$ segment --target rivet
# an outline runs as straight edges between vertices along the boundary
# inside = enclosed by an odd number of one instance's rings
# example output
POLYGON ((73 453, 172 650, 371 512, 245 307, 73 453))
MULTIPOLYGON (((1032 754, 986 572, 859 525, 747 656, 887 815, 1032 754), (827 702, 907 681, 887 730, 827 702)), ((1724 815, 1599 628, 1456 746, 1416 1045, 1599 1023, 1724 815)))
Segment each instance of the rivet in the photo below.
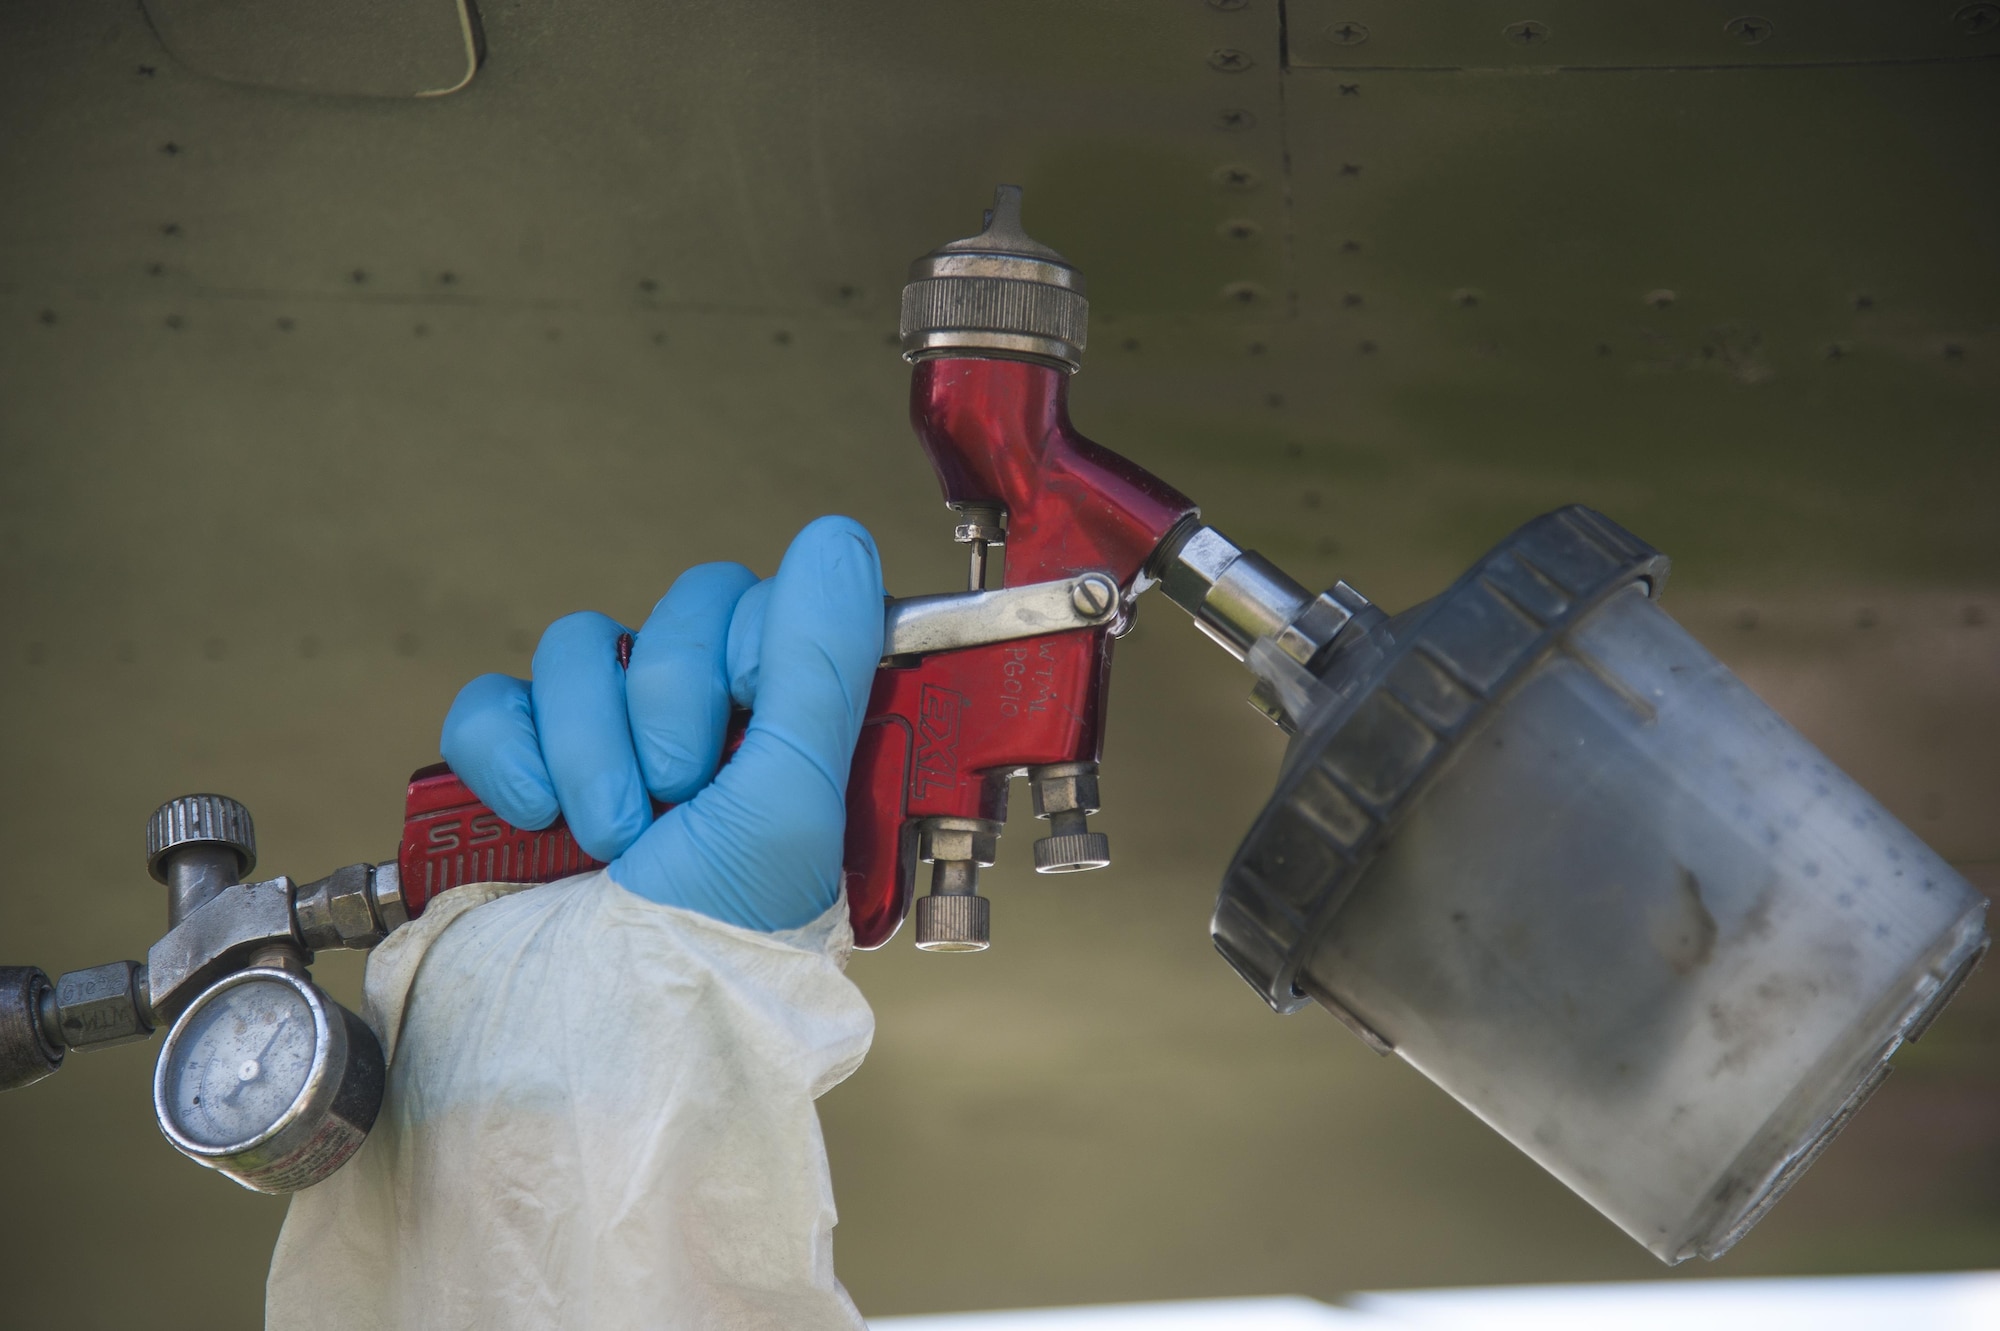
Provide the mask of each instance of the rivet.
POLYGON ((1215 113, 1213 120, 1215 128, 1227 132, 1238 132, 1250 130, 1256 126, 1257 119, 1253 112, 1246 109, 1234 108, 1226 108, 1215 113))
POLYGON ((1330 25, 1325 30, 1327 36, 1337 43, 1344 46, 1352 46, 1364 43, 1368 40, 1371 31, 1365 24, 1350 20, 1343 20, 1330 25))
POLYGON ((1661 288, 1648 292, 1642 299, 1645 304, 1656 309, 1663 309, 1674 304, 1677 298, 1676 293, 1670 289, 1661 288))
POLYGON ((1258 235, 1261 228, 1252 219, 1227 219, 1217 227, 1218 234, 1232 240, 1243 241, 1251 239, 1258 235))
POLYGON ((1221 294, 1224 299, 1233 303, 1244 304, 1255 303, 1264 296, 1264 291, 1258 284, 1246 281, 1240 281, 1227 284, 1222 289, 1221 294))
POLYGON ((1248 0, 1208 0, 1209 7, 1219 11, 1239 11, 1247 8, 1248 0))
POLYGON ((180 145, 176 142, 170 141, 162 145, 161 150, 164 154, 171 156, 177 155, 182 151, 180 145))
POLYGON ((1953 22, 1961 33, 1967 35, 1981 35, 2000 28, 2000 4, 1983 2, 1965 5, 1954 13, 1953 22))
POLYGON ((1340 96, 1358 96, 1361 90, 1359 83, 1342 83, 1338 85, 1340 96))
POLYGON ((1465 308, 1472 308, 1479 305, 1483 295, 1476 289, 1467 287, 1459 289, 1453 293, 1451 298, 1453 302, 1465 308))
POLYGON ((1858 312, 1871 312, 1875 307, 1876 302, 1872 295, 1863 293, 1855 295, 1852 299, 1852 308, 1858 312))
POLYGON ((439 274, 437 279, 440 285, 447 286, 455 285, 458 279, 455 272, 447 270, 439 274))
POLYGON ((1350 292, 1342 294, 1341 305, 1345 308, 1355 308, 1363 305, 1363 296, 1359 293, 1350 292))
POLYGON ((164 264, 155 262, 148 265, 146 270, 149 276, 157 277, 163 276, 166 270, 164 264))
POLYGON ((1824 353, 1825 358, 1829 360, 1838 360, 1843 358, 1848 354, 1848 349, 1844 343, 1834 342, 1827 346, 1824 353))
POLYGON ((835 295, 837 301, 844 303, 852 300, 859 294, 857 286, 850 284, 841 284, 836 288, 835 295))
POLYGON ((138 75, 144 77, 152 77, 156 75, 156 67, 151 65, 138 65, 136 71, 138 75))
POLYGON ((1247 52, 1234 48, 1220 48, 1210 52, 1207 63, 1218 72, 1239 73, 1251 69, 1255 63, 1254 58, 1247 52))
POLYGON ((648 278, 640 280, 637 285, 639 290, 643 293, 650 295, 656 292, 658 288, 658 284, 655 279, 648 278))
POLYGON ((1348 239, 1343 241, 1340 248, 1342 253, 1354 253, 1358 252, 1363 248, 1360 241, 1352 239, 1348 239))
POLYGON ((1774 31, 1774 26, 1769 19, 1758 16, 1741 16, 1729 20, 1725 25, 1725 32, 1735 37, 1744 45, 1756 45, 1767 39, 1774 31))
POLYGON ((176 237, 182 235, 182 228, 178 222, 166 222, 161 225, 160 230, 162 235, 168 237, 176 237))
POLYGON ((54 326, 58 321, 58 316, 54 310, 45 308, 39 313, 39 322, 46 326, 54 326))
POLYGON ((1134 337, 1127 337, 1121 344, 1123 350, 1127 352, 1136 352, 1140 350, 1141 345, 1139 340, 1134 337))
POLYGON ((1511 40, 1524 45, 1533 45, 1550 37, 1550 29, 1546 24, 1533 20, 1526 20, 1507 25, 1503 30, 1504 35, 1511 40))
POLYGON ((350 277, 351 282, 356 285, 361 285, 366 283, 368 279, 368 275, 365 270, 357 268, 351 272, 350 277))
POLYGON ((1340 168, 1340 174, 1343 176, 1358 176, 1361 172, 1362 168, 1360 164, 1352 163, 1343 163, 1340 168))
POLYGON ((1256 188, 1259 178, 1255 170, 1249 166, 1238 164, 1225 164, 1214 171, 1211 176, 1215 182, 1225 188, 1238 191, 1246 191, 1256 188))
POLYGON ((1358 345, 1358 353, 1364 355, 1371 355, 1378 351, 1378 345, 1373 339, 1364 339, 1358 345))

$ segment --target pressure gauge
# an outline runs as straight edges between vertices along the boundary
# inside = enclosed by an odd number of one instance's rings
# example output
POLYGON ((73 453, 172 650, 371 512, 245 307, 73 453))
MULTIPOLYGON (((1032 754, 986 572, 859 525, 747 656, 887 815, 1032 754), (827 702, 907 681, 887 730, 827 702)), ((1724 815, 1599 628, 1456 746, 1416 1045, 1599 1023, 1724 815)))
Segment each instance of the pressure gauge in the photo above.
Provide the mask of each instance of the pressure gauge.
POLYGON ((153 1084, 156 1114, 165 1136, 181 1152, 257 1192, 290 1193, 311 1186, 335 1172, 360 1146, 379 1111, 385 1084, 384 1062, 376 1036, 359 1018, 326 996, 310 979, 282 969, 258 967, 232 973, 203 992, 176 1022, 160 1053, 153 1084))

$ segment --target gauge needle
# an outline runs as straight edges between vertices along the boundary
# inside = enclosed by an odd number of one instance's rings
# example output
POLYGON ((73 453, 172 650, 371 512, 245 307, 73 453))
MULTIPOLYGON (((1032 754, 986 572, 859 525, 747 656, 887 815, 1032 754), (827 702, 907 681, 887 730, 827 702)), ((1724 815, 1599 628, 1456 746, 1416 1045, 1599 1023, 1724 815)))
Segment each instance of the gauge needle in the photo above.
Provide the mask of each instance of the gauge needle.
POLYGON ((288 1015, 279 1022, 262 1048, 251 1062, 256 1065, 257 1071, 249 1078, 239 1080, 238 1085, 222 1097, 224 1104, 233 1104, 244 1088, 261 1073, 263 1059, 292 1018, 288 1015))

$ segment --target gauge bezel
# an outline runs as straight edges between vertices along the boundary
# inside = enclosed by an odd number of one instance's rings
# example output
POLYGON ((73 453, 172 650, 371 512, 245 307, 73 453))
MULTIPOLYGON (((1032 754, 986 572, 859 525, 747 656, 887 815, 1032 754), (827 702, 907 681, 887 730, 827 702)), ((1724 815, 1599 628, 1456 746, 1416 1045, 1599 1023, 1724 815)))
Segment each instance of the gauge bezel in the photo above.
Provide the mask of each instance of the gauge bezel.
POLYGON ((174 1147, 198 1163, 214 1168, 246 1187, 259 1192, 286 1193, 314 1184, 338 1169, 363 1143, 380 1103, 386 1074, 378 1042, 361 1020, 330 999, 311 979, 277 967, 253 967, 227 975, 203 991, 177 1019, 161 1049, 154 1076, 154 1105, 160 1129, 174 1147), (303 1086, 287 1109, 265 1129, 239 1142, 215 1147, 192 1139, 176 1121, 168 1074, 185 1043, 191 1019, 224 992, 236 986, 265 981, 286 984, 305 1001, 314 1021, 314 1055, 303 1086))

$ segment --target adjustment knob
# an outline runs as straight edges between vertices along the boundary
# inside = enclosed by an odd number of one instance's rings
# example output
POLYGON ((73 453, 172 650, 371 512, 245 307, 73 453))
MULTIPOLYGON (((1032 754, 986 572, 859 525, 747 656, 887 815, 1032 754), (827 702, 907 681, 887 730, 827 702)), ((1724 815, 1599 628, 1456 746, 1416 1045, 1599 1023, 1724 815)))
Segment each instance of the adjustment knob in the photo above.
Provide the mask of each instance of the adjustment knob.
POLYGON ((1085 871, 1107 867, 1111 862, 1107 835, 1101 832, 1085 831, 1052 835, 1035 841, 1033 847, 1034 868, 1040 873, 1061 873, 1085 871))
POLYGON ((975 895, 944 895, 935 892, 918 898, 915 907, 916 946, 921 950, 937 952, 969 952, 985 950, 990 944, 990 899, 975 895))
POLYGON ((147 824, 147 862, 150 875, 163 884, 170 882, 168 860, 175 851, 191 846, 222 846, 236 853, 239 876, 249 874, 257 860, 254 826, 249 811, 235 800, 217 794, 191 794, 172 799, 155 810, 147 824))

